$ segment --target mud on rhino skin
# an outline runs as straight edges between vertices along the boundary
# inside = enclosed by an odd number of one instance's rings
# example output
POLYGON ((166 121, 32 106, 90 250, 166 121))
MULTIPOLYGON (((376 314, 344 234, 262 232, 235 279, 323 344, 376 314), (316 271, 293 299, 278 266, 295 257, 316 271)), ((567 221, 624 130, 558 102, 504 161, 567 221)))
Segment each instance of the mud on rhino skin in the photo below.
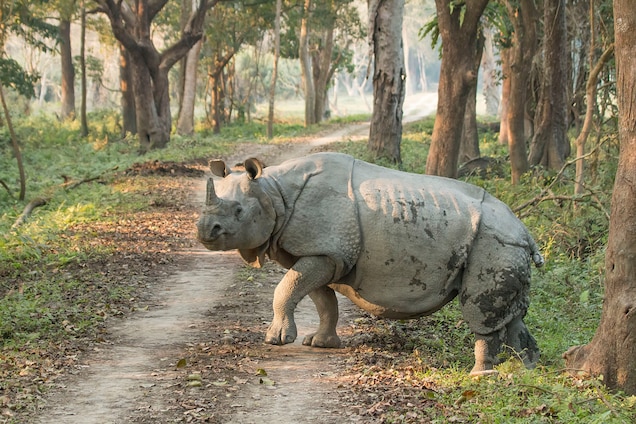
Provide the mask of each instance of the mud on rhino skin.
POLYGON ((289 269, 275 290, 273 302, 274 317, 264 340, 272 344, 292 343, 297 337, 293 311, 300 300, 309 294, 316 306, 320 321, 317 331, 305 337, 303 344, 319 347, 337 347, 341 344, 337 334, 338 306, 334 290, 346 296, 364 310, 381 317, 405 319, 431 314, 459 295, 463 316, 475 336, 475 364, 470 374, 490 374, 504 346, 519 353, 527 367, 533 367, 539 359, 539 348, 523 321, 528 308, 531 262, 541 267, 543 258, 527 229, 505 204, 478 187, 452 179, 401 172, 370 164, 340 153, 318 153, 265 168, 258 159, 245 160, 244 170, 233 172, 221 161, 211 161, 210 167, 216 178, 208 178, 206 202, 197 225, 199 241, 210 250, 238 250, 245 261, 258 268, 267 257, 289 269))

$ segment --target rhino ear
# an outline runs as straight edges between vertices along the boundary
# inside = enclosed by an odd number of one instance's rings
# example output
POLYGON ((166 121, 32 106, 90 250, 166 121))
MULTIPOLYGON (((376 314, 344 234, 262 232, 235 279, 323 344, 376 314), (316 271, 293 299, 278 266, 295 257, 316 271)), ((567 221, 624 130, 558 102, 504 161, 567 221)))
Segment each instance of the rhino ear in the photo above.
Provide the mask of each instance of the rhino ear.
POLYGON ((211 172, 215 175, 220 177, 224 177, 230 174, 231 172, 229 168, 226 165, 224 161, 217 159, 209 161, 209 165, 211 172))
POLYGON ((245 161, 244 164, 247 173, 250 179, 254 180, 258 178, 262 175, 263 164, 259 160, 255 158, 250 158, 245 161))

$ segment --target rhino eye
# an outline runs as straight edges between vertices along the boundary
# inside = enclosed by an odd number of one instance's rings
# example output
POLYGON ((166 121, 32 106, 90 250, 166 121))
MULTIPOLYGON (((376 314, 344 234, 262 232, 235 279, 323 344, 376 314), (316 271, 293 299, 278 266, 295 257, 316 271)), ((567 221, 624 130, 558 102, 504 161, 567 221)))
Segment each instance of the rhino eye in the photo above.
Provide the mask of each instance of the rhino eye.
POLYGON ((238 218, 239 218, 243 211, 243 210, 242 206, 238 205, 235 210, 235 217, 238 218))

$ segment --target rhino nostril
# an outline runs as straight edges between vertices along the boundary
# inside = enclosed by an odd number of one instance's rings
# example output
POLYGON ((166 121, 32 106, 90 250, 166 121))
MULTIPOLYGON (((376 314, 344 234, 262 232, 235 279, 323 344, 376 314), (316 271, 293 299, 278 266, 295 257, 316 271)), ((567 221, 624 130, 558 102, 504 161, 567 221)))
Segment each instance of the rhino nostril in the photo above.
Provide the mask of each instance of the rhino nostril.
POLYGON ((212 239, 216 238, 222 233, 222 229, 220 225, 219 224, 215 224, 211 230, 210 235, 212 239))

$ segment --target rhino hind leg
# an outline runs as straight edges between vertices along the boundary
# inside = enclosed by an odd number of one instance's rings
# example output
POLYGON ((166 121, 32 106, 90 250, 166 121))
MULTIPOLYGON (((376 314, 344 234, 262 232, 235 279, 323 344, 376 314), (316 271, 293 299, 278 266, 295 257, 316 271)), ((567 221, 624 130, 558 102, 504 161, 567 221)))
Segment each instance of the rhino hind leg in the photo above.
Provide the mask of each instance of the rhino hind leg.
POLYGON ((501 362, 503 357, 511 355, 522 359, 526 367, 533 368, 538 360, 539 352, 536 342, 523 321, 529 304, 530 270, 530 257, 525 248, 512 244, 508 245, 501 242, 501 238, 480 234, 476 241, 470 256, 467 267, 464 271, 460 301, 464 318, 476 337, 475 350, 475 365, 470 374, 475 375, 494 373, 493 366, 501 362))
POLYGON ((314 333, 307 335, 303 341, 303 345, 325 348, 338 348, 342 344, 336 332, 337 323, 339 316, 337 299, 334 290, 327 286, 323 286, 309 293, 309 295, 316 307, 320 321, 318 330, 314 333))
POLYGON ((500 330, 487 335, 476 334, 475 351, 475 364, 470 374, 474 376, 485 375, 496 373, 493 367, 502 362, 509 357, 516 357, 522 360, 526 368, 531 369, 535 367, 539 359, 540 352, 535 340, 520 317, 517 317, 500 330))
POLYGON ((517 318, 507 325, 506 328, 507 338, 505 348, 512 350, 513 354, 518 355, 523 362, 526 368, 531 369, 535 368, 540 356, 540 352, 535 339, 531 334, 521 318, 517 318))

